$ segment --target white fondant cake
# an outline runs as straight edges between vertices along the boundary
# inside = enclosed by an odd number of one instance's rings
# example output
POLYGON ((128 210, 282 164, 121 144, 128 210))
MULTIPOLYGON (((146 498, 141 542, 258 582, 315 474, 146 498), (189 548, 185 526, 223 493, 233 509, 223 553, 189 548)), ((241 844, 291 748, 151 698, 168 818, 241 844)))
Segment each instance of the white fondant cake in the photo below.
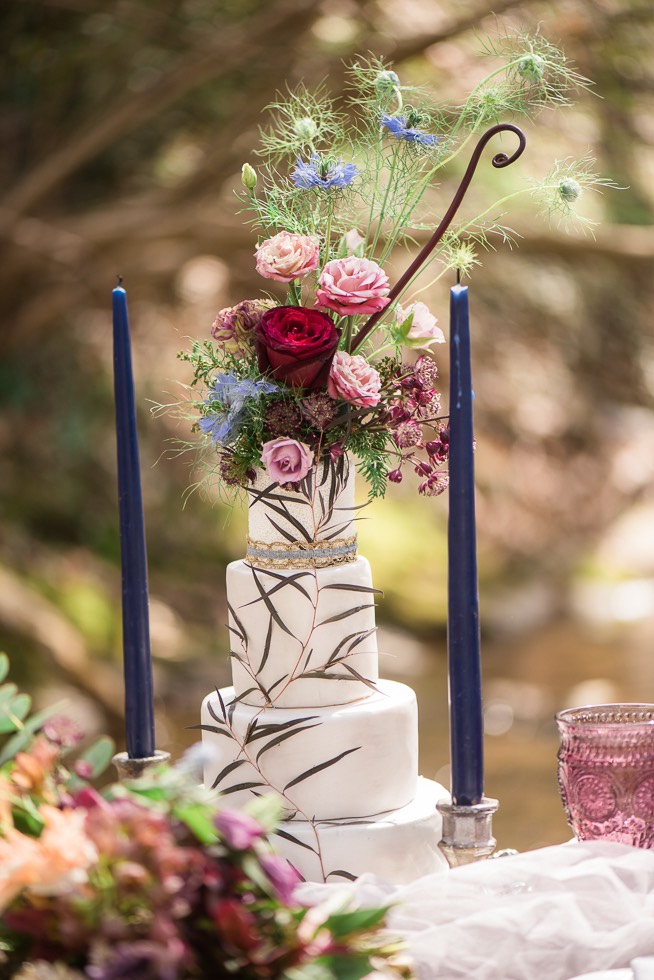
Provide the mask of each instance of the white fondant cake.
MULTIPOLYGON (((214 746, 214 757, 205 770, 205 782, 230 794, 235 805, 243 805, 251 797, 250 788, 262 793, 270 786, 279 794, 287 810, 305 820, 350 817, 366 817, 406 805, 416 796, 418 749, 416 700, 413 691, 405 685, 386 680, 378 682, 378 692, 353 704, 310 708, 303 710, 273 707, 262 709, 238 702, 231 714, 227 709, 224 715, 217 694, 209 695, 202 705, 202 721, 205 733, 212 724, 217 734, 227 732, 231 737, 218 739, 214 746), (234 746, 239 748, 239 765, 228 772, 224 772, 235 759, 234 746), (232 793, 232 787, 246 783, 249 789, 232 793)), ((233 699, 233 688, 221 692, 225 708, 233 699)))
POLYGON ((226 574, 232 661, 233 687, 206 696, 200 724, 211 758, 205 769, 205 782, 225 792, 225 805, 242 806, 255 796, 270 792, 280 796, 287 814, 278 835, 279 848, 307 880, 323 881, 372 871, 399 884, 447 866, 438 848, 442 830, 435 802, 448 794, 436 783, 418 778, 416 695, 405 685, 379 679, 372 577, 368 562, 356 553, 353 465, 345 458, 319 463, 296 488, 279 487, 261 473, 250 490, 249 531, 246 559, 231 563, 226 574))

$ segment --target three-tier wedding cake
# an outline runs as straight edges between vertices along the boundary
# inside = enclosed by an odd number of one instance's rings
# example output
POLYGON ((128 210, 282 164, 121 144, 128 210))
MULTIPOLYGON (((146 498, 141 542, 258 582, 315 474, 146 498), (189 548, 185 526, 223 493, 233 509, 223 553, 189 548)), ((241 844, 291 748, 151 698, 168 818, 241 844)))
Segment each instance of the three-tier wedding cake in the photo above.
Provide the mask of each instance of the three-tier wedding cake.
POLYGON ((355 526, 354 465, 345 455, 336 461, 323 459, 300 484, 284 488, 262 471, 249 489, 249 531, 246 558, 228 565, 227 583, 233 686, 208 695, 203 702, 201 724, 211 758, 205 770, 205 783, 224 792, 230 805, 240 806, 257 795, 273 792, 284 802, 285 820, 278 832, 279 849, 307 880, 321 881, 373 872, 399 884, 447 866, 438 848, 441 833, 436 801, 448 794, 438 783, 419 777, 416 695, 405 684, 379 679, 373 584, 369 562, 357 553, 355 526))

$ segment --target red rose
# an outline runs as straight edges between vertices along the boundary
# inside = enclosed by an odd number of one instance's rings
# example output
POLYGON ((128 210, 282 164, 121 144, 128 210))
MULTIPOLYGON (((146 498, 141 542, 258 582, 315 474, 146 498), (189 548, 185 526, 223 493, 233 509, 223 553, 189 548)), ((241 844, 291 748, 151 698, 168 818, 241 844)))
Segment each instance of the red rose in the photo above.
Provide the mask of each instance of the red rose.
POLYGON ((271 373, 272 377, 293 387, 313 389, 325 384, 331 363, 340 339, 340 332, 328 315, 317 310, 294 306, 278 306, 266 312, 255 329, 255 342, 261 371, 271 373))

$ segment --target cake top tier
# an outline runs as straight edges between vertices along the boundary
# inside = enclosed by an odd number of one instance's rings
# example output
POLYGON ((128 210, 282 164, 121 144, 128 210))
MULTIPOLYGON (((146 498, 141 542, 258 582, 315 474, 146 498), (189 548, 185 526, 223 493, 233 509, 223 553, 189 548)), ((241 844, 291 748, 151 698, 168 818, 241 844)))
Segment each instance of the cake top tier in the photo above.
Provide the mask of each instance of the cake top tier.
POLYGON ((327 459, 319 462, 299 484, 283 485, 272 482, 266 471, 258 471, 255 481, 248 489, 249 499, 247 561, 262 567, 297 568, 320 567, 354 560, 356 556, 354 481, 355 468, 352 460, 344 455, 334 461, 327 459))

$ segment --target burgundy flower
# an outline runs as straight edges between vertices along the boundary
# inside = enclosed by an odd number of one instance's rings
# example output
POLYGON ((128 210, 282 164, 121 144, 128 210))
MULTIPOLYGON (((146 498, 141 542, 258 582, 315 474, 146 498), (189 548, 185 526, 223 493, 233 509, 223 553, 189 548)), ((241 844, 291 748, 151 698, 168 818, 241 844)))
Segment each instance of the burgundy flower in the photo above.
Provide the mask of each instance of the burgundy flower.
POLYGON ((265 313, 255 330, 256 344, 260 370, 271 374, 273 378, 290 386, 311 390, 320 387, 325 383, 334 354, 338 345, 340 334, 333 321, 328 315, 314 309, 292 306, 280 306, 272 309, 265 313))

